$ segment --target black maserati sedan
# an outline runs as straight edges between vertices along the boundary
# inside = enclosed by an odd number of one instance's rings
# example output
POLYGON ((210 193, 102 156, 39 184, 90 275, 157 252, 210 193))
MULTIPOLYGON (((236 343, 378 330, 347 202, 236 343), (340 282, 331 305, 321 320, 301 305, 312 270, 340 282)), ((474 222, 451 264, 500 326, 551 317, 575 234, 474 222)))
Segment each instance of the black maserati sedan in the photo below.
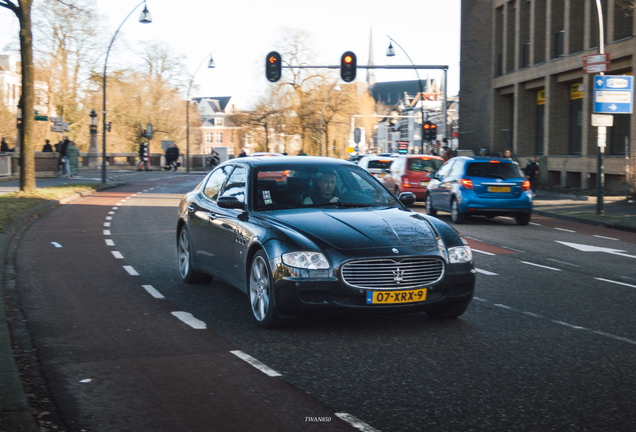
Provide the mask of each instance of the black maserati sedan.
POLYGON ((367 171, 348 161, 322 157, 247 157, 229 160, 210 172, 196 188, 183 197, 178 210, 177 237, 178 264, 181 277, 185 283, 206 283, 214 277, 246 293, 256 323, 265 328, 284 326, 299 314, 334 309, 343 309, 378 312, 424 312, 433 318, 456 318, 465 312, 473 296, 476 277, 471 249, 456 230, 439 219, 414 212, 405 207, 416 200, 412 193, 404 192, 397 199, 367 171))

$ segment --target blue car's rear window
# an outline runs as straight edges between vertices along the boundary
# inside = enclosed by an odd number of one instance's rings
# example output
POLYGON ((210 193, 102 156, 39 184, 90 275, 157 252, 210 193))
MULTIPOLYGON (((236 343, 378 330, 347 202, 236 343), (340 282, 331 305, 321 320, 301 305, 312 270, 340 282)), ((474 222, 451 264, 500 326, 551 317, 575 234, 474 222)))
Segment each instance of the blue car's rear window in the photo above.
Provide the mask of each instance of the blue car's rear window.
POLYGON ((503 163, 481 162, 472 162, 467 165, 466 171, 466 175, 470 177, 495 178, 501 178, 505 179, 512 178, 519 178, 524 177, 518 165, 514 163, 503 163))

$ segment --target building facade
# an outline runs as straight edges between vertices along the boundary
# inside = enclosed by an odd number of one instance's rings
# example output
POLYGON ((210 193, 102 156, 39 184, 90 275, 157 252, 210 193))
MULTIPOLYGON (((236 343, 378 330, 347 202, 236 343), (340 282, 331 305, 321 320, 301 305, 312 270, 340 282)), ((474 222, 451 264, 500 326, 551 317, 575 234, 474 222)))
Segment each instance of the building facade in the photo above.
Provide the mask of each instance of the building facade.
POLYGON ((240 128, 235 127, 231 122, 229 118, 232 114, 238 113, 238 107, 236 106, 232 97, 205 97, 194 99, 202 121, 200 129, 200 140, 202 153, 210 155, 215 147, 227 147, 230 155, 239 154, 242 146, 243 137, 240 128))
MULTIPOLYGON (((583 57, 599 52, 599 19, 595 0, 462 0, 462 14, 459 141, 460 148, 477 150, 485 148, 494 155, 510 149, 522 165, 530 155, 538 155, 542 167, 541 182, 547 185, 587 189, 595 189, 597 170, 597 128, 592 126, 594 74, 584 74, 583 57)), ((602 0, 605 52, 609 53, 611 61, 607 75, 632 75, 636 65, 636 18, 628 0, 602 0)), ((607 129, 607 145, 604 151, 605 188, 612 190, 624 190, 627 185, 634 189, 634 175, 626 179, 627 165, 634 172, 634 156, 636 148, 632 136, 636 126, 633 114, 615 114, 613 127, 607 129)))

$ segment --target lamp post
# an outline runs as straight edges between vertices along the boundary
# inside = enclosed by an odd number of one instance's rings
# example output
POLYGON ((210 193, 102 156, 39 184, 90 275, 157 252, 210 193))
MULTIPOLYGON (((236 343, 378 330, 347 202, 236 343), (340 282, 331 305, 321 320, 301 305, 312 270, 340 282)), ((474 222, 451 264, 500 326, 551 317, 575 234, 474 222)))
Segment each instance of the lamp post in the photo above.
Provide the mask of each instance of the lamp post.
POLYGON ((103 81, 103 105, 102 118, 103 122, 102 153, 102 183, 106 183, 106 93, 107 63, 110 51, 117 35, 122 26, 137 8, 142 4, 144 4, 144 8, 139 17, 139 22, 146 24, 152 22, 151 16, 145 4, 147 0, 144 0, 135 6, 122 22, 116 31, 111 41, 106 54, 104 66, 103 81))
POLYGON ((88 167, 93 169, 97 168, 98 164, 98 154, 97 131, 97 125, 98 121, 97 119, 97 115, 94 109, 90 112, 90 135, 88 161, 88 167))
POLYGON ((190 160, 189 153, 190 155, 189 132, 189 111, 190 97, 190 93, 194 78, 196 74, 209 55, 208 68, 215 68, 215 64, 212 57, 212 53, 211 53, 203 59, 196 69, 191 78, 188 89, 187 93, 186 110, 186 172, 190 173, 190 160))
MULTIPOLYGON (((420 132, 421 140, 421 153, 424 154, 424 125, 425 121, 423 105, 424 92, 421 80, 419 76, 419 73, 416 68, 415 70, 418 80, 420 90, 421 98, 420 106, 421 116, 421 128, 420 132)), ((387 49, 386 56, 391 57, 395 56, 395 50, 393 47, 391 42, 394 42, 404 53, 407 57, 413 66, 415 66, 413 62, 408 54, 399 44, 399 43, 387 35, 390 40, 391 41, 387 49)))
MULTIPOLYGON (((332 90, 339 91, 341 90, 337 84, 339 80, 336 80, 331 86, 328 91, 323 102, 321 109, 320 117, 319 134, 319 153, 322 157, 322 140, 323 120, 324 110, 325 106, 330 94, 332 90)), ((326 152, 326 156, 328 156, 328 150, 329 144, 327 141, 325 148, 326 152)))

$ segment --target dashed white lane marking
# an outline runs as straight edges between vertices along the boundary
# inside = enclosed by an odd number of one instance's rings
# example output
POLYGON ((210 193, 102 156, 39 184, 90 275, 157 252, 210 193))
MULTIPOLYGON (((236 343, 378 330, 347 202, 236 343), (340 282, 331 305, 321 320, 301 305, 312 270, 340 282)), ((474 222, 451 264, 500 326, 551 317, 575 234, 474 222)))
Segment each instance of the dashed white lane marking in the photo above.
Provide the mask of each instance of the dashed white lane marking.
POLYGON ((108 212, 108 215, 112 215, 115 214, 115 211, 112 211, 112 210, 108 212))
POLYGON ((282 376, 282 375, 249 355, 239 350, 230 351, 230 352, 248 363, 259 370, 271 377, 282 376))
POLYGON ((471 249, 472 251, 491 256, 494 256, 495 254, 488 252, 483 251, 472 248, 471 249))
POLYGON ((572 230, 560 228, 555 228, 553 229, 558 230, 566 232, 576 233, 577 232, 572 230))
POLYGON ((524 261, 520 261, 521 263, 534 266, 551 270, 556 271, 560 271, 562 270, 557 268, 546 266, 524 261))
POLYGON ((618 241, 619 239, 603 236, 597 235, 593 235, 593 236, 598 238, 605 239, 609 240, 618 241))
POLYGON ((512 310, 512 308, 508 306, 501 304, 495 304, 493 305, 504 309, 511 310, 512 310))
POLYGON ((105 239, 106 245, 109 246, 115 246, 115 244, 113 240, 111 239, 105 239))
POLYGON ((498 274, 496 273, 481 269, 475 268, 475 272, 476 271, 479 273, 490 276, 497 276, 498 274))
POLYGON ((532 222, 528 222, 532 225, 538 226, 542 226, 543 225, 536 223, 532 222))
POLYGON ((131 266, 123 266, 124 269, 132 276, 137 276, 140 274, 131 266))
POLYGON ((513 251, 519 253, 525 253, 525 251, 520 250, 504 246, 500 246, 504 249, 513 251))
POLYGON ((569 327, 573 329, 582 330, 587 330, 586 328, 579 326, 574 325, 564 322, 556 320, 552 320, 552 322, 558 324, 563 325, 569 327))
POLYGON ((123 255, 120 252, 116 251, 111 251, 113 255, 116 259, 124 259, 123 255))
POLYGON ((106 216, 105 220, 110 221, 114 218, 111 216, 106 216))
POLYGON ((524 312, 522 313, 524 314, 532 317, 539 318, 543 318, 542 316, 531 312, 526 312, 528 311, 524 312))
POLYGON ((62 245, 56 242, 51 242, 52 245, 57 248, 62 248, 62 245))
POLYGON ((121 200, 120 202, 116 204, 116 206, 120 206, 124 204, 123 200, 122 202, 121 200))
POLYGON ((151 285, 142 285, 142 286, 149 294, 155 298, 160 299, 164 299, 165 297, 151 285))
POLYGON ((111 235, 111 231, 109 230, 103 230, 103 235, 111 235))
POLYGON ((110 227, 111 225, 111 223, 109 222, 104 222, 103 226, 106 227, 110 227))
POLYGON ((547 258, 547 260, 556 262, 562 264, 568 265, 576 267, 581 267, 578 265, 574 264, 557 260, 555 259, 547 258))
POLYGON ((601 278, 594 278, 597 280, 616 284, 630 287, 632 288, 636 288, 636 285, 629 284, 622 282, 612 280, 601 278))
POLYGON ((371 426, 359 420, 353 416, 349 414, 345 413, 335 413, 335 415, 355 428, 360 430, 364 432, 379 432, 379 430, 374 428, 371 426))
POLYGON ((112 207, 112 210, 116 210, 120 207, 114 206, 116 207, 112 207))
POLYGON ((127 198, 127 199, 131 197, 137 196, 137 194, 132 194, 131 196, 127 198))
POLYGON ((206 329, 207 327, 204 322, 193 317, 191 313, 179 311, 171 312, 171 314, 176 317, 183 322, 188 325, 195 329, 206 329))

